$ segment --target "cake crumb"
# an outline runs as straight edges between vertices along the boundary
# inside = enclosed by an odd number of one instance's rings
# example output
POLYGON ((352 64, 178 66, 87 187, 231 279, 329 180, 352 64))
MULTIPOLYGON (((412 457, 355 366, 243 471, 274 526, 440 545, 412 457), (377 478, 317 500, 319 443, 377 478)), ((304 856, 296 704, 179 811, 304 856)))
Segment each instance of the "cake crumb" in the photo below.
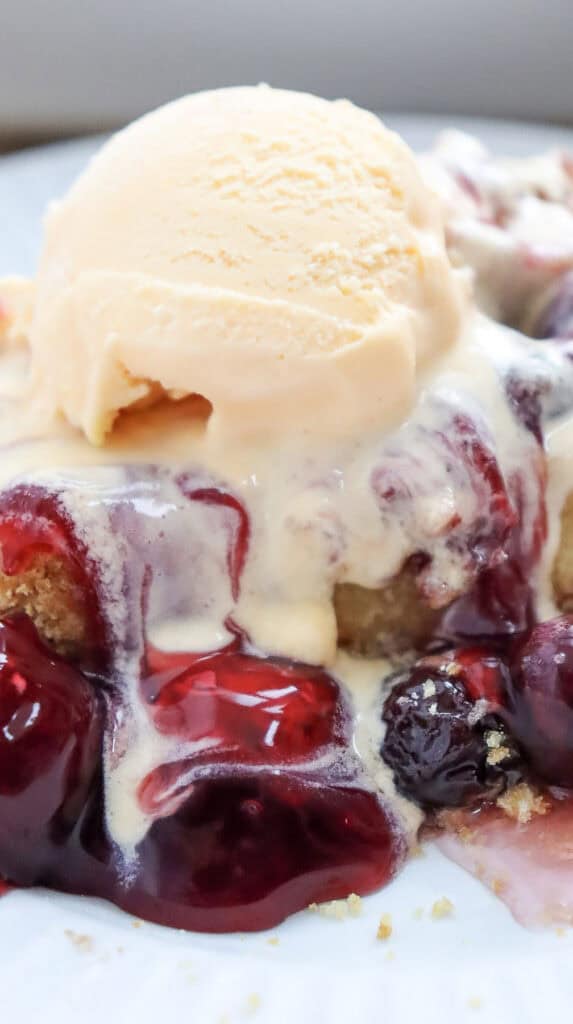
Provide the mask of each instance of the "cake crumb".
POLYGON ((411 847, 409 855, 411 859, 424 858, 426 855, 424 848, 421 844, 417 843, 411 847))
POLYGON ((512 752, 505 744, 505 734, 499 730, 493 729, 486 732, 485 738, 488 751, 486 760, 488 765, 495 766, 510 757, 512 752))
POLYGON ((271 946, 276 947, 279 945, 280 940, 278 936, 271 936, 271 937, 267 939, 267 944, 271 946))
POLYGON ((497 799, 496 805, 520 824, 527 824, 534 814, 544 815, 550 810, 549 805, 543 796, 526 783, 520 783, 508 790, 497 799))
POLYGON ((458 829, 457 834, 462 843, 469 844, 473 842, 475 838, 476 834, 475 830, 470 828, 467 826, 463 826, 458 829))
POLYGON ((487 764, 491 766, 495 766, 511 756, 511 752, 509 748, 504 746, 500 746, 489 750, 486 759, 487 764))
POLYGON ((423 696, 426 698, 434 697, 436 694, 436 688, 435 683, 432 679, 427 679, 423 684, 422 691, 423 689, 423 696))
POLYGON ((65 929, 64 934, 78 951, 88 953, 93 951, 93 938, 86 934, 77 933, 71 929, 65 929))
POLYGON ((335 900, 319 904, 315 903, 309 904, 307 909, 313 913, 317 913, 321 916, 327 918, 340 921, 346 920, 348 916, 355 917, 360 916, 362 909, 362 900, 357 894, 352 893, 345 899, 335 900))
POLYGON ((138 919, 134 919, 131 923, 132 923, 132 927, 136 929, 141 928, 144 922, 138 919))
POLYGON ((495 895, 500 895, 506 890, 507 886, 507 882, 504 878, 496 877, 492 880, 490 888, 495 895))
POLYGON ((362 901, 360 896, 352 892, 347 899, 348 913, 353 917, 357 917, 361 915, 362 911, 362 901))
POLYGON ((386 954, 385 955, 385 960, 389 962, 395 960, 396 955, 394 950, 388 950, 386 954))
POLYGON ((567 932, 567 930, 563 927, 560 926, 555 928, 555 933, 558 938, 562 938, 566 936, 567 932))
POLYGON ((431 916, 433 920, 438 920, 452 916, 454 909, 454 904, 445 896, 435 901, 431 909, 431 916))
POLYGON ((423 919, 424 913, 424 908, 420 906, 414 910, 413 915, 414 919, 419 920, 423 919))
POLYGON ((488 730, 485 735, 485 738, 487 747, 491 749, 498 748, 502 745, 504 738, 503 733, 498 730, 488 730))
POLYGON ((461 667, 459 663, 455 661, 453 661, 447 665, 446 670, 446 674, 454 677, 460 675, 461 667))
POLYGON ((254 1014, 260 1009, 261 1005, 261 996, 257 993, 250 993, 247 999, 246 1008, 247 1012, 254 1014))
POLYGON ((481 997, 477 996, 473 996, 468 999, 468 1008, 477 1010, 482 1008, 483 1004, 481 997))
POLYGON ((489 705, 487 700, 481 698, 474 704, 467 717, 468 724, 473 727, 485 717, 489 710, 489 705))
POLYGON ((376 938, 381 941, 386 941, 392 934, 393 929, 392 926, 392 917, 390 913, 386 913, 381 916, 376 934, 376 938))

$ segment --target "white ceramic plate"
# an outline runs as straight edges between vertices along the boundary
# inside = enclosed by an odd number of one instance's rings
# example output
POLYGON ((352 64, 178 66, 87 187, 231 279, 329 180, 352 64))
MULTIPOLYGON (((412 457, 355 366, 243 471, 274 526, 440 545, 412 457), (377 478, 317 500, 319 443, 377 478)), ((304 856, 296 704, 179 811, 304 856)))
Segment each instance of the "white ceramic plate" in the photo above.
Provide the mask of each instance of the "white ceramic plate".
MULTIPOLYGON (((43 891, 13 892, 0 900, 0 986, 3 1020, 27 1023, 38 1019, 44 1024, 99 1024, 106 1021, 140 1024, 177 1019, 193 1024, 306 1024, 418 1024, 465 1024, 470 1021, 512 1024, 570 1019, 573 1002, 573 933, 529 933, 514 923, 506 908, 477 882, 430 847, 424 856, 411 861, 391 887, 363 901, 362 915, 337 922, 304 911, 271 933, 242 936, 207 936, 177 932, 138 922, 102 902, 54 895, 43 891), (435 922, 428 913, 434 901, 445 895, 455 904, 453 916, 435 922), (386 942, 375 939, 380 914, 391 913, 394 933, 386 942)), ((0 159, 0 274, 32 271, 36 259, 41 212, 47 200, 61 194, 98 144, 92 139, 32 151, 0 159)), ((573 148, 573 132, 538 126, 456 121, 456 126, 473 130, 499 151, 525 153, 563 142, 573 148)), ((389 119, 415 147, 425 147, 444 121, 409 117, 389 119)))

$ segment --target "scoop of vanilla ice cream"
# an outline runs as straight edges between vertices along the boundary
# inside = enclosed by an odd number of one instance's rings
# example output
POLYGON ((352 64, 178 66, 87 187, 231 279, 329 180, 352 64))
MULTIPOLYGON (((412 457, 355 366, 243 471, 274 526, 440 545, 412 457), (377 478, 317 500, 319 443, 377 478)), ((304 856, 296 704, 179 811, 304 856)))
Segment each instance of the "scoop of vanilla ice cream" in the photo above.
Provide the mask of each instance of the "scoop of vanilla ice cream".
POLYGON ((36 379, 51 394, 57 408, 94 443, 102 443, 118 412, 138 403, 198 393, 210 401, 213 410, 208 429, 237 436, 244 433, 298 431, 335 435, 388 427, 406 415, 415 397, 417 377, 458 335, 464 305, 460 285, 447 260, 438 204, 423 184, 410 150, 374 116, 345 101, 329 102, 315 97, 263 87, 229 89, 187 96, 135 122, 106 144, 65 198, 48 212, 30 338, 36 379))

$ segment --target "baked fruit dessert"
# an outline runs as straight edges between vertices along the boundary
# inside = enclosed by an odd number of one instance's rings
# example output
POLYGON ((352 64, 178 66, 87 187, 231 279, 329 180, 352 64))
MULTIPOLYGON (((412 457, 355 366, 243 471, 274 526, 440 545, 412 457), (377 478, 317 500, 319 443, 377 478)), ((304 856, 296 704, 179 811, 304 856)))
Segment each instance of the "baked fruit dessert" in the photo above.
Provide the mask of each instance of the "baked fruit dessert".
MULTIPOLYGON (((568 415, 573 407, 573 169, 563 154, 514 163, 493 160, 474 140, 450 135, 420 164, 398 137, 353 105, 259 87, 192 95, 147 116, 113 138, 48 216, 38 277, 0 282, 0 727, 0 874, 8 883, 104 897, 140 917, 177 927, 209 931, 260 930, 313 903, 371 892, 395 876, 422 831, 495 887, 499 858, 518 865, 525 849, 539 849, 539 877, 553 877, 546 858, 562 862, 573 837, 573 482, 568 415)), ((525 884, 502 886, 513 911, 529 923, 573 916, 573 891, 556 899, 549 883, 523 911, 525 884)))

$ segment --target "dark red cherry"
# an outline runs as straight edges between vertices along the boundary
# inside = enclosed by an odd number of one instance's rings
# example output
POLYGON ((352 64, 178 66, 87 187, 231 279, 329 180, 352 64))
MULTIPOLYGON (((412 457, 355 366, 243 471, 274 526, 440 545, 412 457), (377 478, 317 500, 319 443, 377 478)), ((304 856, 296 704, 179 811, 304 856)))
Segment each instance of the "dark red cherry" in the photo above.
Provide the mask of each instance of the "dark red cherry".
POLYGON ((42 642, 30 620, 21 613, 0 620, 0 875, 23 883, 33 879, 57 853, 71 831, 81 813, 101 761, 102 709, 93 685, 76 669, 69 665, 42 642))
POLYGON ((551 784, 573 788, 573 616, 561 616, 552 620, 536 625, 517 649, 511 662, 511 681, 508 690, 505 718, 512 733, 519 742, 536 774, 551 784))
POLYGON ((320 669, 274 659, 263 659, 242 654, 232 649, 208 655, 151 655, 149 663, 157 668, 142 681, 142 692, 151 709, 155 726, 161 732, 194 742, 203 741, 203 756, 209 759, 228 760, 232 757, 244 763, 277 763, 308 758, 330 743, 341 744, 344 739, 346 716, 338 686, 330 676, 320 669))
POLYGON ((132 885, 121 895, 122 904, 134 913, 175 926, 213 932, 267 929, 311 903, 370 892, 390 880, 405 855, 405 840, 392 816, 372 793, 321 775, 315 778, 298 774, 266 771, 242 775, 229 768, 185 785, 182 765, 181 805, 155 821, 138 847, 136 873, 132 885))
POLYGON ((472 587, 447 608, 437 629, 440 637, 455 644, 476 643, 505 650, 509 641, 526 633, 534 621, 532 577, 543 547, 547 533, 547 521, 545 499, 545 461, 542 451, 535 445, 531 463, 528 467, 529 479, 535 486, 535 503, 527 496, 523 471, 511 477, 511 487, 518 519, 509 532, 491 564, 480 571, 472 587))
POLYGON ((494 441, 486 424, 444 401, 438 401, 436 405, 438 429, 433 425, 406 425, 401 444, 390 444, 382 453, 380 463, 372 474, 372 486, 383 516, 398 517, 409 526, 419 545, 416 557, 423 559, 417 583, 429 604, 437 608, 444 607, 479 574, 498 564, 510 534, 519 520, 513 496, 497 459, 494 441), (464 576, 463 585, 452 588, 447 578, 442 578, 431 557, 438 536, 452 553, 464 576), (454 507, 444 521, 436 524, 431 515, 426 524, 417 511, 427 505, 450 507, 452 492, 455 497, 454 507))
POLYGON ((466 806, 494 797, 517 778, 518 757, 498 718, 493 714, 501 705, 509 671, 494 653, 476 648, 467 648, 422 659, 411 668, 398 674, 383 710, 383 718, 386 728, 380 754, 393 770, 398 790, 427 809, 466 806), (503 756, 492 754, 492 741, 503 756))

